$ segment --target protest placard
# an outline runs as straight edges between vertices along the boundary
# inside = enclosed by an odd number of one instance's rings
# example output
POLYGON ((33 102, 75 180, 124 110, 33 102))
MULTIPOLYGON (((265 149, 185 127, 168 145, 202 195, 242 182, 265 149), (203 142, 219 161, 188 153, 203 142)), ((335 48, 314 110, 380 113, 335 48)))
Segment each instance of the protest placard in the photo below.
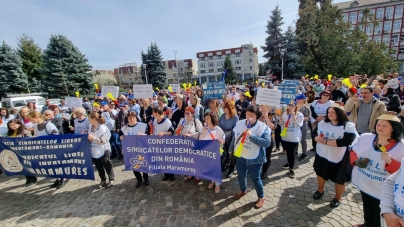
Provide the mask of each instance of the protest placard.
POLYGON ((132 135, 125 136, 125 140, 122 141, 122 145, 124 158, 125 170, 153 173, 169 173, 185 175, 189 175, 217 182, 222 182, 222 175, 220 157, 220 149, 218 140, 197 140, 190 137, 165 136, 161 137, 155 136, 139 136, 132 135))
POLYGON ((117 86, 102 86, 101 96, 106 97, 108 93, 111 93, 113 97, 117 99, 119 94, 119 87, 117 86))
POLYGON ((206 83, 202 84, 202 88, 205 100, 214 99, 222 99, 226 92, 226 87, 224 82, 218 82, 214 83, 212 82, 208 82, 210 83, 206 83))
POLYGON ((65 100, 66 106, 70 108, 74 108, 83 107, 82 104, 83 103, 82 98, 68 97, 66 97, 65 100))
POLYGON ((170 84, 168 85, 172 87, 172 92, 178 93, 181 92, 181 88, 180 84, 170 84))
POLYGON ((133 94, 135 98, 153 98, 153 89, 151 84, 144 84, 142 85, 133 85, 133 94))
POLYGON ((94 180, 94 174, 93 163, 90 150, 90 143, 88 140, 88 135, 52 135, 50 136, 28 137, 10 138, 12 137, 0 137, 0 169, 8 176, 19 175, 34 176, 38 177, 55 178, 85 179, 94 180))
POLYGON ((260 87, 258 90, 256 100, 257 104, 263 105, 274 106, 279 106, 282 96, 282 94, 280 90, 270 89, 260 87))

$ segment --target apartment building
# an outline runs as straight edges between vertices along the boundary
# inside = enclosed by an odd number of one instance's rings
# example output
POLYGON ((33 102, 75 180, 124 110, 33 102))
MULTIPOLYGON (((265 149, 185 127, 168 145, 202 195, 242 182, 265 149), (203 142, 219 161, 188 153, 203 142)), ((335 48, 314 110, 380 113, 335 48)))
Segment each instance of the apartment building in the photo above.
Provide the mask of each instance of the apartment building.
POLYGON ((358 0, 354 1, 349 1, 333 4, 343 11, 343 20, 352 24, 352 26, 356 26, 361 20, 363 16, 362 12, 365 8, 369 9, 371 14, 374 15, 374 19, 379 23, 375 26, 369 22, 363 28, 369 37, 370 40, 373 40, 378 43, 383 42, 394 50, 396 51, 393 57, 402 62, 401 64, 400 71, 404 71, 404 42, 403 19, 403 12, 404 0, 358 0))
POLYGON ((258 77, 258 48, 253 46, 253 44, 244 44, 239 47, 226 49, 199 52, 195 55, 198 59, 198 63, 199 75, 198 77, 199 83, 212 82, 220 81, 222 76, 224 60, 229 55, 237 74, 238 81, 253 80, 258 77))
POLYGON ((142 84, 144 83, 141 77, 141 71, 140 67, 138 67, 136 63, 127 63, 123 65, 118 66, 120 67, 114 69, 114 74, 118 81, 119 86, 126 88, 130 88, 135 84, 142 84))
POLYGON ((197 80, 196 74, 197 76, 198 72, 198 65, 195 59, 185 59, 183 60, 168 60, 164 61, 165 71, 167 75, 167 83, 169 84, 188 83, 192 83, 197 80))

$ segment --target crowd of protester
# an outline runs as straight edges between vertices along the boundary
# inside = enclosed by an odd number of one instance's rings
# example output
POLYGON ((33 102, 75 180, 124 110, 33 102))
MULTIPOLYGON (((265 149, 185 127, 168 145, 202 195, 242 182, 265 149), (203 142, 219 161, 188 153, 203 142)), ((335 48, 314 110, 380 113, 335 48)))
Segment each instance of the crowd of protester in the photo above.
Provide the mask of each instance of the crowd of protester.
MULTIPOLYGON (((322 198, 327 180, 335 184, 335 196, 330 202, 330 207, 335 208, 340 205, 347 182, 352 182, 360 191, 363 203, 364 223, 354 227, 374 227, 381 226, 380 215, 385 219, 387 226, 403 226, 404 208, 404 176, 400 169, 404 152, 404 145, 402 141, 404 112, 404 81, 397 74, 372 76, 354 74, 347 79, 342 78, 314 79, 303 76, 296 87, 296 99, 276 107, 256 104, 256 96, 258 88, 271 89, 283 82, 277 81, 267 84, 249 83, 242 89, 232 86, 221 99, 207 99, 200 88, 195 86, 179 93, 174 93, 164 90, 157 92, 150 99, 137 99, 130 90, 113 101, 106 97, 96 96, 91 102, 87 97, 83 101, 83 107, 69 108, 63 100, 57 105, 51 105, 48 99, 42 110, 35 109, 35 103, 30 103, 18 111, 1 108, 0 135, 12 137, 24 137, 65 134, 88 134, 88 140, 92 143, 91 150, 93 161, 101 179, 98 188, 108 188, 114 185, 114 175, 111 159, 123 159, 121 143, 127 135, 156 135, 161 137, 171 135, 190 137, 201 140, 218 140, 223 150, 221 158, 221 170, 226 178, 231 178, 236 172, 240 188, 233 198, 239 199, 247 194, 247 175, 251 178, 258 197, 255 205, 258 209, 263 206, 265 199, 263 181, 271 174, 268 170, 271 164, 271 154, 277 152, 284 155, 283 169, 287 170, 290 178, 295 178, 296 159, 300 162, 305 162, 312 151, 314 158, 313 167, 317 177, 318 188, 313 194, 313 199, 317 200, 322 198), (241 157, 235 157, 234 153, 244 135, 249 148, 248 152, 243 152, 241 157), (312 150, 307 150, 307 136, 310 131, 312 150), (298 149, 300 143, 302 153, 299 157, 298 149)), ((134 171, 137 188, 150 185, 148 174, 134 171)), ((184 183, 192 182, 196 184, 203 180, 195 176, 184 176, 184 183)), ((66 185, 67 179, 57 179, 52 186, 59 189, 66 185)), ((208 188, 220 193, 220 182, 209 182, 208 188)), ((161 181, 175 181, 176 175, 166 172, 161 181)), ((36 177, 26 176, 26 187, 36 183, 36 177)))

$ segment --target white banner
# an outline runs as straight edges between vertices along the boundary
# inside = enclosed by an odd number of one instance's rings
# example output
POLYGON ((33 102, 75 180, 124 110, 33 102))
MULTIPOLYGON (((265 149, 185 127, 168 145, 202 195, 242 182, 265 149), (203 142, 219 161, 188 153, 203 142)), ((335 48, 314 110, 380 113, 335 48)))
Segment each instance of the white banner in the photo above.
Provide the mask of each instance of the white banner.
POLYGON ((144 84, 142 85, 133 85, 133 92, 134 98, 138 99, 139 98, 153 98, 153 89, 151 84, 144 84))
POLYGON ((266 88, 259 87, 258 90, 256 99, 256 103, 262 105, 274 106, 278 106, 280 105, 280 101, 282 97, 282 92, 279 90, 270 89, 266 88))
POLYGON ((388 80, 388 82, 385 86, 389 88, 396 88, 398 85, 398 79, 396 78, 394 79, 392 79, 388 80))
POLYGON ((66 106, 70 108, 75 108, 82 107, 82 98, 68 97, 66 97, 65 100, 66 106))
POLYGON ((178 91, 178 93, 181 92, 181 88, 180 84, 170 84, 168 85, 172 87, 172 92, 173 92, 177 93, 178 91))
POLYGON ((119 87, 117 86, 102 86, 101 95, 101 96, 106 97, 108 93, 111 93, 116 100, 118 97, 119 91, 119 87))

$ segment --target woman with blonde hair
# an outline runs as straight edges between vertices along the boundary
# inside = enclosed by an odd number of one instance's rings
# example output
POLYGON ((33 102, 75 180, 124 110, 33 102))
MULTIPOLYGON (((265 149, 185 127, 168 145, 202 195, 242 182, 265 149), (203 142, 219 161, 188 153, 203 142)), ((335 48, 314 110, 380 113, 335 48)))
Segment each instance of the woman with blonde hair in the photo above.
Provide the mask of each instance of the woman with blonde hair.
POLYGON ((191 96, 190 101, 191 105, 194 109, 194 118, 197 119, 203 123, 204 123, 204 108, 201 104, 200 98, 199 97, 195 95, 196 96, 191 96))
POLYGON ((300 127, 303 127, 304 115, 296 109, 297 107, 293 100, 288 104, 285 114, 283 114, 282 119, 281 132, 286 128, 286 133, 281 133, 282 142, 282 148, 286 151, 287 157, 288 162, 281 168, 285 169, 289 169, 289 176, 292 178, 296 177, 293 169, 295 161, 295 155, 294 157, 295 150, 301 140, 302 134, 300 127))
POLYGON ((19 116, 22 118, 20 119, 26 129, 30 131, 32 133, 34 129, 33 127, 34 125, 31 121, 28 116, 29 111, 30 112, 28 107, 22 107, 19 112, 19 116))
POLYGON ((114 173, 110 158, 111 149, 109 141, 111 136, 110 131, 105 124, 105 118, 96 112, 92 112, 89 116, 90 125, 90 129, 88 133, 88 139, 91 144, 91 155, 94 163, 101 179, 99 186, 100 189, 105 187, 109 188, 114 185, 114 173), (109 178, 108 184, 106 181, 106 178, 105 171, 109 178))

